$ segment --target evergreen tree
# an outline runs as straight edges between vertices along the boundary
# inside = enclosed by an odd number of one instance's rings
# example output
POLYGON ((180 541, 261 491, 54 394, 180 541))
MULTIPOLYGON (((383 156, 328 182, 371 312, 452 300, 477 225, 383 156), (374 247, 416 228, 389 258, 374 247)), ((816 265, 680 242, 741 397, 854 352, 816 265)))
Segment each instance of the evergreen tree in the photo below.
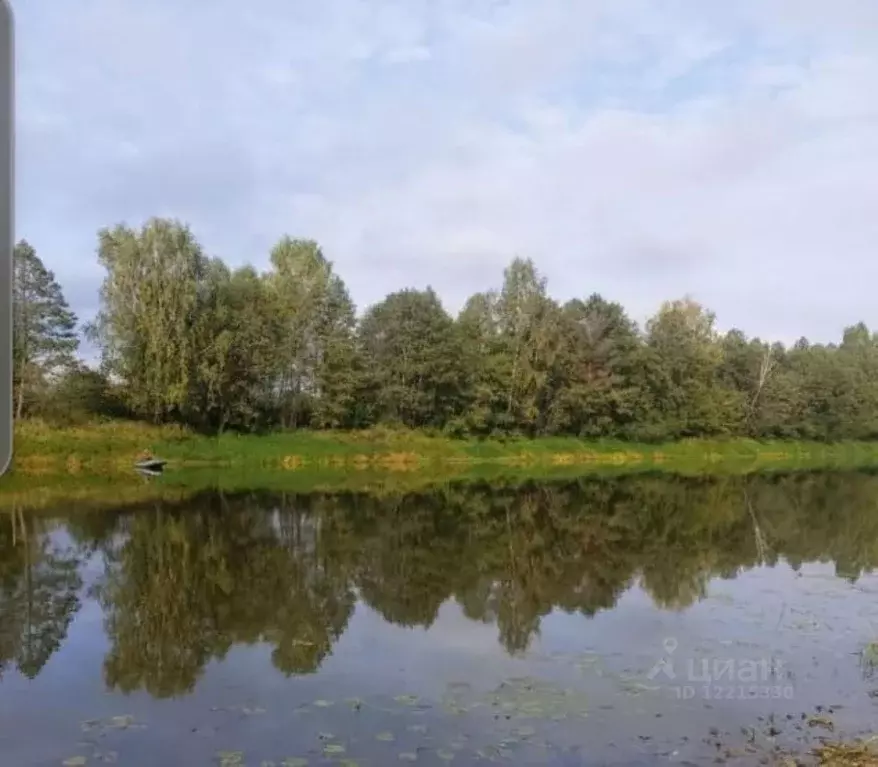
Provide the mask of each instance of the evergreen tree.
POLYGON ((31 245, 23 239, 14 247, 13 262, 13 381, 15 403, 14 410, 16 418, 24 416, 37 391, 74 364, 79 342, 76 332, 77 318, 69 308, 53 272, 47 269, 31 245))

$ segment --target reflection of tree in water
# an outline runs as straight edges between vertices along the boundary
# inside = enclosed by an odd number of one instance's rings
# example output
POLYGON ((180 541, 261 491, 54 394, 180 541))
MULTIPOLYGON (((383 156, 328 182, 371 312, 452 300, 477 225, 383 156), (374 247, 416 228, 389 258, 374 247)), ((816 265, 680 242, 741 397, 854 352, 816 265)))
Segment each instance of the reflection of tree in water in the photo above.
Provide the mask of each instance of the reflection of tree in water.
POLYGON ((185 504, 119 514, 105 527, 94 520, 83 530, 70 528, 87 549, 97 546, 105 553, 107 572, 99 591, 111 644, 105 666, 108 683, 124 690, 143 688, 159 696, 190 691, 208 660, 222 657, 234 644, 267 642, 276 668, 289 675, 316 671, 345 629, 358 596, 387 620, 400 625, 430 627, 444 602, 454 598, 469 619, 496 624, 500 640, 509 653, 524 651, 538 632, 542 618, 556 608, 589 616, 610 608, 637 580, 660 607, 683 608, 702 598, 711 577, 733 578, 742 569, 785 559, 793 564, 823 559, 834 561, 840 571, 859 574, 878 564, 878 477, 863 474, 734 478, 717 480, 647 476, 522 485, 458 484, 428 492, 378 496, 350 494, 199 496, 185 504))
POLYGON ((403 626, 431 626, 436 619, 440 607, 459 584, 464 571, 475 564, 467 558, 467 526, 462 525, 459 511, 439 494, 412 494, 388 499, 361 498, 354 500, 352 505, 336 507, 335 515, 345 536, 349 537, 347 569, 364 602, 390 622, 403 626))
POLYGON ((12 663, 27 677, 34 678, 65 639, 69 625, 80 605, 78 593, 82 583, 78 572, 79 560, 71 549, 60 545, 53 527, 33 518, 26 518, 20 511, 0 516, 0 676, 12 663))
POLYGON ((315 672, 346 628, 355 604, 355 598, 341 561, 333 552, 331 534, 325 534, 326 520, 322 514, 294 513, 287 511, 278 516, 281 544, 277 588, 283 597, 266 617, 271 619, 270 627, 262 638, 275 646, 272 657, 275 666, 287 675, 315 672))
POLYGON ((106 553, 107 575, 98 593, 105 610, 107 632, 113 645, 104 665, 108 684, 129 692, 142 686, 156 696, 170 696, 190 691, 210 658, 222 658, 234 644, 267 641, 275 645, 273 657, 278 668, 287 673, 313 672, 345 627, 355 601, 345 578, 336 576, 333 561, 321 561, 310 538, 320 533, 315 521, 291 529, 278 524, 277 515, 243 497, 229 502, 221 496, 205 495, 184 511, 155 510, 130 517, 124 540, 106 553))

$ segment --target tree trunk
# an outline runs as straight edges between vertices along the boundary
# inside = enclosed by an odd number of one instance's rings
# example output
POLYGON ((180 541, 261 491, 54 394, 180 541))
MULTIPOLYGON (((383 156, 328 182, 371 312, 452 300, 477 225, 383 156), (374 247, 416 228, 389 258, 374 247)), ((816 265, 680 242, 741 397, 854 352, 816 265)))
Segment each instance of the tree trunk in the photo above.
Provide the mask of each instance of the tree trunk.
POLYGON ((21 420, 23 411, 24 389, 24 377, 22 373, 21 379, 19 383, 19 388, 16 409, 15 420, 21 420))

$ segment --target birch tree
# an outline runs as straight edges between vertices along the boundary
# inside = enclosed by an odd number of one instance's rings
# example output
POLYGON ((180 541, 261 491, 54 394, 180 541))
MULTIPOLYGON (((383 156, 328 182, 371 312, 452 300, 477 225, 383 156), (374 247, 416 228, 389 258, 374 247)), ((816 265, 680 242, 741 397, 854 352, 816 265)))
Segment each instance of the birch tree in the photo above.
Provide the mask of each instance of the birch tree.
POLYGON ((100 292, 100 313, 90 328, 91 337, 100 345, 104 367, 124 382, 127 402, 135 413, 158 422, 184 410, 191 396, 198 356, 196 322, 203 303, 207 260, 190 229, 178 221, 157 218, 149 220, 139 231, 123 225, 99 231, 98 261, 107 271, 100 292))

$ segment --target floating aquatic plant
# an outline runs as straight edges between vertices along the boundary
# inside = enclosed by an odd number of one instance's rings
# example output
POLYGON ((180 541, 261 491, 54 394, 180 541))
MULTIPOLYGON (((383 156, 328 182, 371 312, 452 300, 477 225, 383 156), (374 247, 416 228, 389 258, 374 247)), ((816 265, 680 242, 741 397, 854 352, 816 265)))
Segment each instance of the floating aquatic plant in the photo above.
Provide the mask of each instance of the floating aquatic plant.
POLYGON ((244 754, 240 751, 219 751, 216 755, 217 758, 221 767, 243 767, 244 761, 244 754))

